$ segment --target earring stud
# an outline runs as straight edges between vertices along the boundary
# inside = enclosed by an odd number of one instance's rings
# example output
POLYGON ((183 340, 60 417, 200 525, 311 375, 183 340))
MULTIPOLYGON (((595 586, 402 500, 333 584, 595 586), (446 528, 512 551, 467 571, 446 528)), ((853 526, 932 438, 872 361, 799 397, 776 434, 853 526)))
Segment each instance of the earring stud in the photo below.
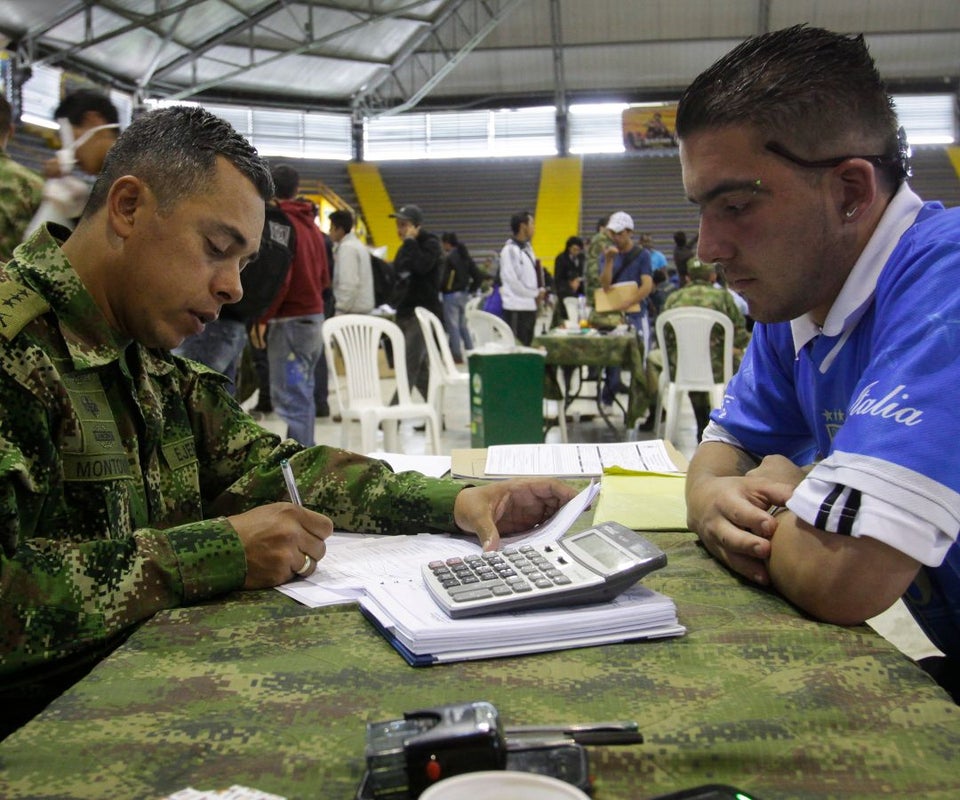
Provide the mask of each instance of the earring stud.
POLYGON ((856 213, 858 209, 858 207, 854 206, 854 207, 849 209, 845 212, 845 216, 848 218, 852 218, 856 213))

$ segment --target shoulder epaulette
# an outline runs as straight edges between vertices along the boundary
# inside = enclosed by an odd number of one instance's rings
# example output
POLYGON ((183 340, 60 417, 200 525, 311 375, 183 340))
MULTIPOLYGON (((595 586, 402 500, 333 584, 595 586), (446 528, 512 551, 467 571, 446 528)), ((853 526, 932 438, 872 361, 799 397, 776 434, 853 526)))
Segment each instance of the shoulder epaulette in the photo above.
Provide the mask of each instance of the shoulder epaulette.
POLYGON ((50 309, 49 305, 43 297, 32 289, 22 284, 12 280, 0 281, 0 336, 10 342, 26 325, 50 309))

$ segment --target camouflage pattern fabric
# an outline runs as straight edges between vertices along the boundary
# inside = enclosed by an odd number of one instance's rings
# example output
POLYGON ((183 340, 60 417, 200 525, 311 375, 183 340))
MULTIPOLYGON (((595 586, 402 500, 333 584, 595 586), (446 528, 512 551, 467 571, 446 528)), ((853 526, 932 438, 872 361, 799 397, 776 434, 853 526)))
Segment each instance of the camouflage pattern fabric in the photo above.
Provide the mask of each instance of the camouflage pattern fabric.
POLYGON ((593 236, 587 246, 585 259, 583 291, 590 303, 595 290, 601 287, 600 274, 605 250, 616 244, 604 228, 593 236))
POLYGON ((188 785, 201 789, 222 789, 237 783, 297 800, 352 798, 364 768, 364 723, 401 717, 404 712, 446 703, 485 700, 497 706, 505 725, 566 723, 622 719, 636 720, 646 740, 641 746, 588 747, 597 800, 637 800, 704 783, 732 783, 766 800, 910 798, 953 800, 960 785, 960 710, 926 674, 866 626, 848 628, 813 622, 775 595, 740 581, 709 556, 689 533, 651 533, 668 554, 668 566, 644 578, 645 585, 674 597, 686 636, 420 669, 409 667, 352 605, 310 610, 276 592, 238 593, 211 604, 161 612, 40 716, 0 744, 0 796, 7 798, 159 798, 188 785))
MULTIPOLYGON (((634 331, 621 334, 573 334, 543 335, 534 338, 531 346, 544 350, 546 366, 575 366, 598 367, 617 366, 629 372, 631 376, 627 408, 625 412, 625 424, 627 428, 633 427, 639 418, 645 415, 650 405, 650 399, 645 384, 642 347, 634 331)), ((550 399, 560 399, 561 395, 555 370, 548 370, 544 395, 550 399)))
MULTIPOLYGON (((734 347, 742 352, 749 342, 750 334, 747 330, 744 316, 727 290, 714 286, 710 281, 694 279, 685 287, 675 290, 668 295, 663 307, 664 311, 679 307, 702 307, 721 312, 730 318, 734 326, 734 347)), ((711 357, 715 381, 723 382, 723 332, 719 326, 715 325, 711 335, 711 357)), ((675 361, 676 347, 672 329, 668 326, 666 330, 666 337, 670 351, 671 363, 675 361)), ((734 372, 741 358, 734 354, 734 372)))
POLYGON ((27 226, 31 221, 41 202, 44 180, 36 173, 12 159, 5 151, 0 150, 0 262, 4 262, 11 258, 15 247, 20 244, 27 226))
POLYGON ((246 567, 241 541, 225 517, 271 501, 289 499, 278 463, 289 458, 306 505, 330 516, 339 530, 392 533, 453 529, 452 502, 463 484, 410 473, 394 474, 386 464, 327 446, 304 450, 292 440, 282 441, 256 424, 225 391, 223 377, 197 364, 123 340, 111 329, 51 235, 42 227, 0 273, 0 679, 5 691, 19 678, 31 680, 39 666, 100 648, 130 626, 161 610, 243 587, 246 567))
MULTIPOLYGON (((594 235, 587 246, 586 253, 584 276, 584 294, 589 305, 593 307, 595 291, 602 286, 600 276, 603 268, 604 252, 608 247, 616 245, 605 229, 594 235)), ((590 324, 599 328, 612 329, 622 322, 624 318, 622 312, 597 312, 591 308, 590 319, 590 324)))

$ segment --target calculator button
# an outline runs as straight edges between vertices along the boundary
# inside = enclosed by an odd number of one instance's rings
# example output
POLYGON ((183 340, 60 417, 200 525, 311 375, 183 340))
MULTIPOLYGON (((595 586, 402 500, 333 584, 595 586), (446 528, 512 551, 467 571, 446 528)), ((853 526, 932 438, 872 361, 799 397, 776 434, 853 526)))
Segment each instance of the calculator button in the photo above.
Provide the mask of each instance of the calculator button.
POLYGON ((563 576, 563 573, 561 571, 554 568, 550 568, 550 569, 543 570, 547 576, 555 580, 559 577, 563 576))
POLYGON ((491 587, 491 591, 494 596, 501 596, 512 595, 513 591, 508 585, 502 584, 497 584, 491 587))
POLYGON ((525 583, 511 584, 513 591, 517 593, 524 593, 532 591, 533 587, 528 583, 524 582, 525 583))
POLYGON ((433 560, 428 563, 428 567, 435 572, 439 569, 445 568, 444 562, 440 560, 433 560))
POLYGON ((482 588, 471 588, 471 590, 454 593, 451 592, 451 596, 454 602, 463 602, 489 598, 493 596, 490 589, 482 588))
POLYGON ((463 559, 459 557, 451 557, 446 560, 446 564, 451 567, 460 565, 463 563, 463 559))
POLYGON ((543 589, 552 588, 554 584, 550 579, 542 577, 533 579, 533 582, 537 588, 543 589))
POLYGON ((461 585, 461 582, 455 578, 445 578, 440 580, 441 585, 446 589, 450 589, 452 587, 461 585))
POLYGON ((555 578, 554 579, 554 583, 557 585, 566 585, 572 582, 570 578, 562 574, 555 578))
POLYGON ((460 577, 460 582, 465 585, 468 584, 475 584, 480 582, 480 578, 471 573, 460 577))

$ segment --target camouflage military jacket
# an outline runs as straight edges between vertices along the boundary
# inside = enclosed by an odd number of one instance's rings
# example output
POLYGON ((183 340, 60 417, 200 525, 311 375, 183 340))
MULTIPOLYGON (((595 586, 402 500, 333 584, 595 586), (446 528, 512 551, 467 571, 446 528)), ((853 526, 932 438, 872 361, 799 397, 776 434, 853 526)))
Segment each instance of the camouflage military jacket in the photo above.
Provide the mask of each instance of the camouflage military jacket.
POLYGON ((38 208, 42 199, 43 179, 31 170, 15 161, 4 151, 0 149, 0 263, 12 257, 14 248, 21 242, 25 231, 38 208))
MULTIPOLYGON (((734 327, 734 347, 742 351, 749 343, 750 335, 746 328, 745 318, 727 289, 720 288, 707 281, 695 280, 689 284, 668 294, 663 307, 663 311, 678 307, 698 306, 715 310, 725 314, 732 320, 734 327)), ((722 329, 715 324, 711 337, 711 357, 715 380, 722 381, 723 371, 723 342, 722 329)), ((671 353, 671 360, 675 359, 675 345, 672 338, 672 331, 667 329, 667 338, 671 353)), ((739 356, 734 355, 734 372, 739 364, 739 356)))
POLYGON ((317 447, 305 450, 260 428, 225 391, 223 377, 200 366, 130 341, 113 332, 60 249, 51 229, 41 228, 0 272, 0 632, 0 680, 7 682, 36 665, 92 651, 156 611, 243 587, 246 565, 240 539, 225 517, 266 502, 288 499, 278 462, 290 458, 306 505, 330 516, 338 530, 400 533, 455 529, 451 509, 462 484, 411 473, 394 474, 386 464, 333 448, 317 447))

